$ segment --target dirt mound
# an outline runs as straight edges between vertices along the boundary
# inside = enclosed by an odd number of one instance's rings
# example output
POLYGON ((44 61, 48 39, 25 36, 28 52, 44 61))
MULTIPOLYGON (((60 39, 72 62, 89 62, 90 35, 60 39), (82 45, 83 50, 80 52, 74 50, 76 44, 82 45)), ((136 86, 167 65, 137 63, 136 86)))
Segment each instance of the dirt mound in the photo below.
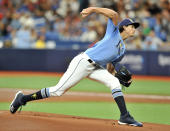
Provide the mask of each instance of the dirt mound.
POLYGON ((13 115, 6 111, 0 111, 0 131, 57 131, 85 131, 126 131, 159 131, 163 130, 165 131, 169 131, 170 127, 169 125, 154 124, 144 123, 144 127, 133 127, 125 125, 119 125, 118 126, 117 121, 105 119, 97 119, 73 116, 60 115, 47 113, 31 112, 25 112, 17 113, 13 115))

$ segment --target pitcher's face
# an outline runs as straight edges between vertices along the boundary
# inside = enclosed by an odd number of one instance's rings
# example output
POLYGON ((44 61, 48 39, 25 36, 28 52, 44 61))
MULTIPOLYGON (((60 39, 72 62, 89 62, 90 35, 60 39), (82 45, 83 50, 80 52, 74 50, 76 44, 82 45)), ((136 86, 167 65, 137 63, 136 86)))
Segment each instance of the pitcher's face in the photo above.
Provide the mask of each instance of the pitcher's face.
POLYGON ((128 35, 128 37, 134 36, 135 32, 136 29, 135 29, 134 25, 127 25, 129 26, 124 26, 124 30, 128 35))

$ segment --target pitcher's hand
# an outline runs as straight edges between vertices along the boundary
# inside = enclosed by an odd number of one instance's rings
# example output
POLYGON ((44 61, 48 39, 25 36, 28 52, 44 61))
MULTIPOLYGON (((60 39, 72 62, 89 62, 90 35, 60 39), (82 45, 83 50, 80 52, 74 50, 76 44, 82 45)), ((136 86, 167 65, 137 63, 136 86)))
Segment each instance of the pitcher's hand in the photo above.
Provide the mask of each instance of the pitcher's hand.
POLYGON ((83 9, 81 13, 82 17, 84 18, 91 14, 92 12, 93 14, 93 11, 94 7, 88 7, 90 8, 83 9))

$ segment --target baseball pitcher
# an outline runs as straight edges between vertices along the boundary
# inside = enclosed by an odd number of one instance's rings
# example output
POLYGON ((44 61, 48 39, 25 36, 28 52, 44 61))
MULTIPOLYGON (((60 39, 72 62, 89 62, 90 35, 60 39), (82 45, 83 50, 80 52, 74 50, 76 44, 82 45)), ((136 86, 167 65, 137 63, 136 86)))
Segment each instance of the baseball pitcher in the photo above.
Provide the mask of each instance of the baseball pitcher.
POLYGON ((63 75, 60 80, 55 86, 42 89, 39 91, 28 95, 24 95, 20 90, 16 95, 10 106, 10 111, 13 115, 18 109, 18 108, 30 101, 56 96, 61 96, 69 89, 75 85, 81 80, 86 77, 96 80, 111 89, 112 95, 114 99, 117 104, 120 111, 120 118, 118 122, 120 124, 124 124, 141 127, 144 125, 134 119, 127 110, 123 94, 121 90, 121 84, 128 87, 132 81, 131 77, 131 73, 123 66, 116 72, 114 68, 115 64, 120 61, 123 57, 125 53, 125 45, 123 41, 124 40, 134 35, 136 29, 140 24, 130 19, 125 19, 118 24, 118 13, 110 9, 106 8, 92 7, 84 9, 81 13, 82 17, 84 18, 93 13, 101 14, 108 17, 106 32, 104 37, 91 48, 88 49, 84 52, 74 57, 72 61, 71 61, 67 70, 63 75))

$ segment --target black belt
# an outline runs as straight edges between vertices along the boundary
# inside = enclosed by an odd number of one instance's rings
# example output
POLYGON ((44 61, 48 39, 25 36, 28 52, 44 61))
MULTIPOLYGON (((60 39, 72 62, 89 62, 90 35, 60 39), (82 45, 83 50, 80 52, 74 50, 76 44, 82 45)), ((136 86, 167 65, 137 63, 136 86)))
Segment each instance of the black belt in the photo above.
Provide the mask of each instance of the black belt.
POLYGON ((90 59, 88 59, 89 64, 90 63, 92 63, 94 62, 90 59))
POLYGON ((90 59, 86 60, 94 66, 100 68, 98 67, 101 67, 92 60, 90 59))

